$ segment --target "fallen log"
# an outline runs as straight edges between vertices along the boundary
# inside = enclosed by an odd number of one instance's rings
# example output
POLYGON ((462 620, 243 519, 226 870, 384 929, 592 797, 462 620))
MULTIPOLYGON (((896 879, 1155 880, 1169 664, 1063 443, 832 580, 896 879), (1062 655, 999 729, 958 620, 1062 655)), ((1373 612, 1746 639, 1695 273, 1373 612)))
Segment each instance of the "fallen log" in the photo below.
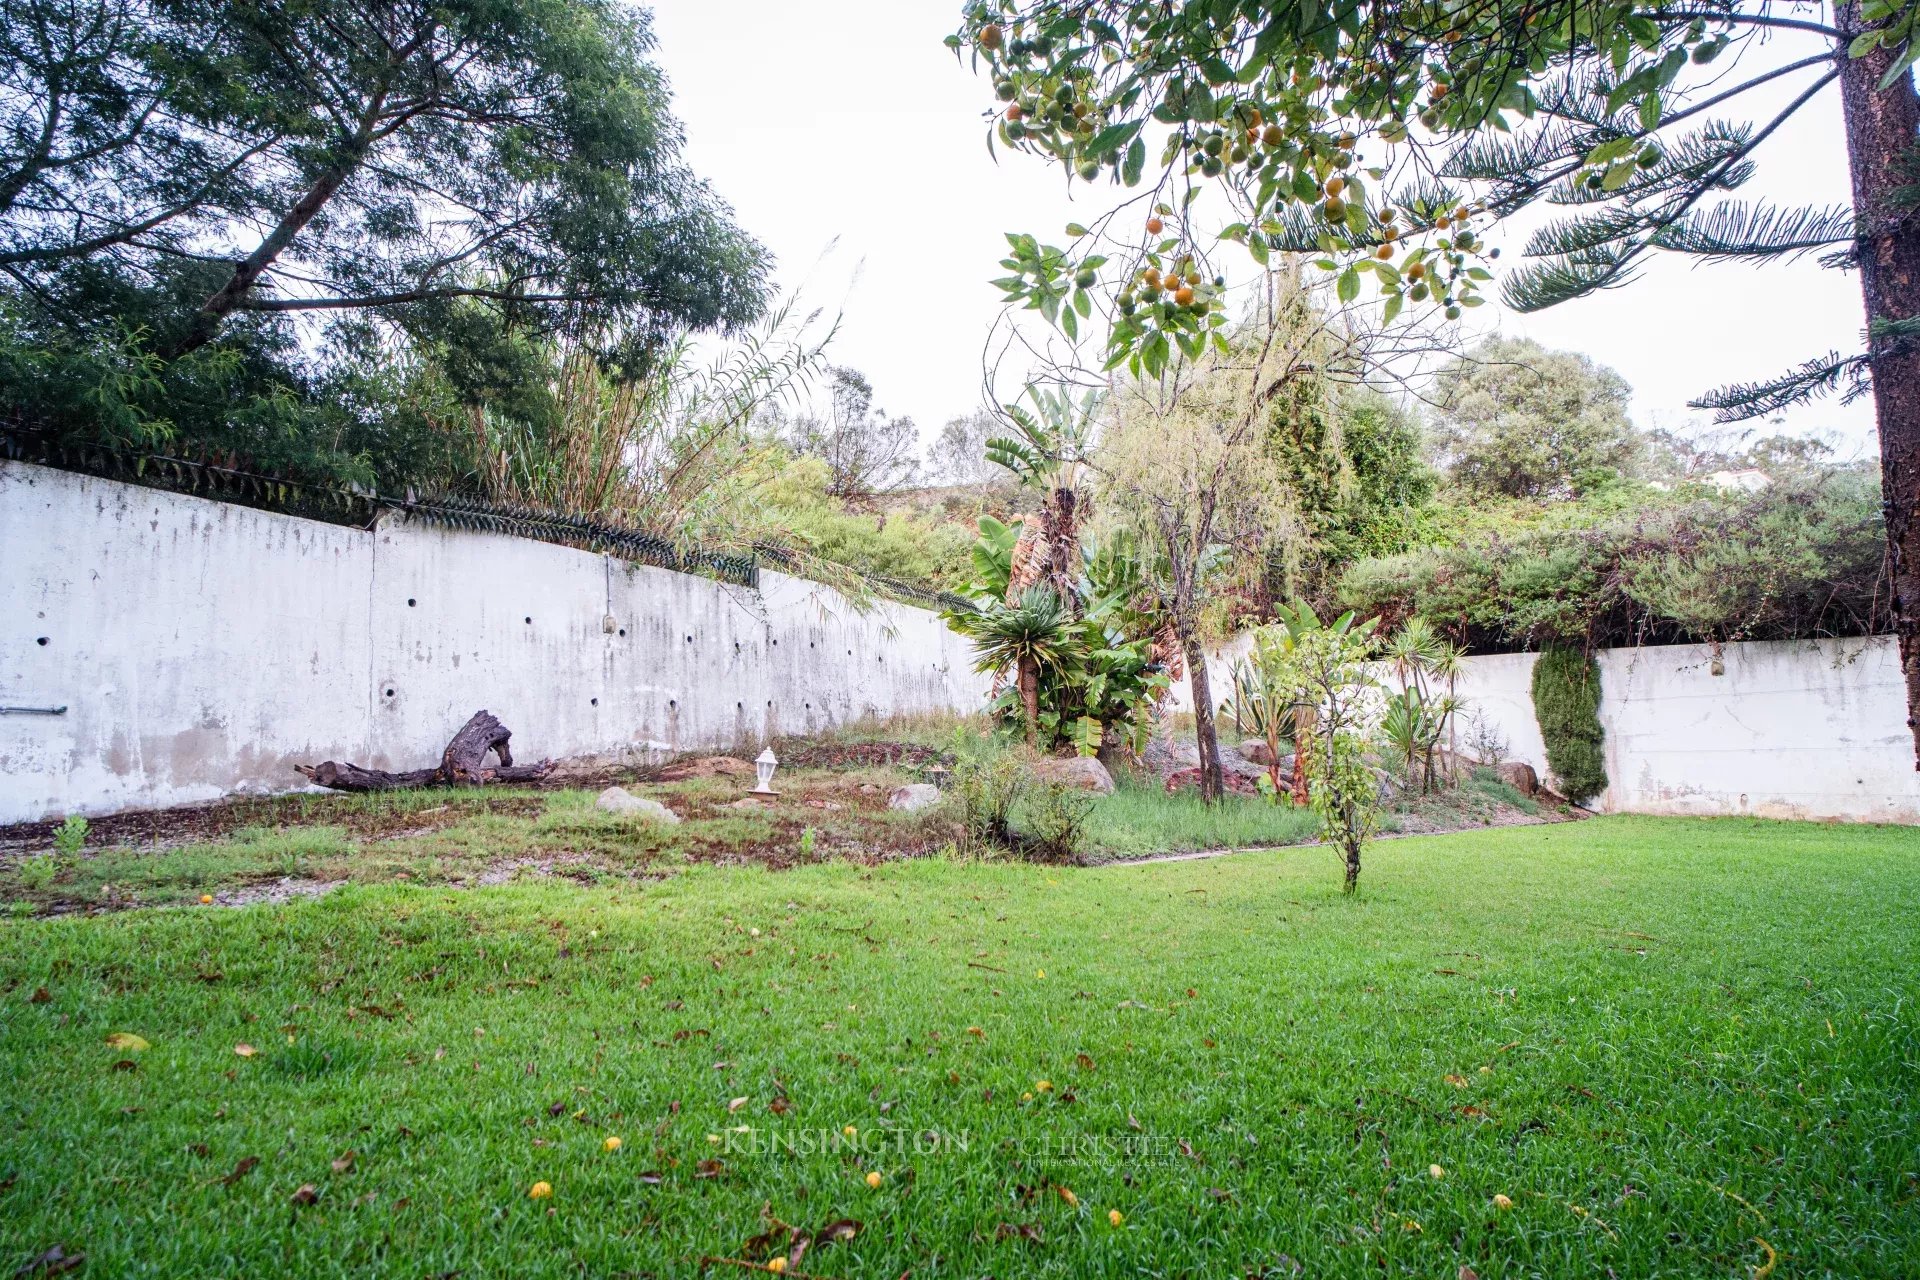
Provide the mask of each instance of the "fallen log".
POLYGON ((327 761, 314 766, 294 765, 295 770, 319 786, 341 791, 366 792, 444 786, 537 781, 550 773, 553 762, 547 759, 531 765, 513 765, 509 744, 511 733, 498 719, 484 709, 475 713, 455 734, 444 750, 438 767, 400 772, 367 769, 355 764, 327 761), (498 757, 498 765, 488 766, 485 757, 490 753, 498 757))

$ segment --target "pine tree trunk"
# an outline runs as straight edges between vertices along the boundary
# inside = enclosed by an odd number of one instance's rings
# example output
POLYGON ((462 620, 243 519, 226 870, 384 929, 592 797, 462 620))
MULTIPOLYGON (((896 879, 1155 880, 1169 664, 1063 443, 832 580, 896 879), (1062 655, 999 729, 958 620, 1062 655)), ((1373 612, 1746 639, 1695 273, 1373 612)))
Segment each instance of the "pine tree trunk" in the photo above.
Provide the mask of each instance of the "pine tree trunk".
MULTIPOLYGON (((1883 91, 1877 85, 1895 59, 1895 51, 1883 48, 1857 59, 1846 56, 1846 45, 1863 25, 1856 2, 1835 6, 1841 88, 1855 211, 1864 229, 1856 253, 1867 322, 1920 317, 1920 230, 1911 211, 1896 207, 1891 193, 1915 179, 1905 168, 1920 136, 1920 110, 1911 73, 1902 73, 1883 91)), ((1881 460, 1883 504, 1895 625, 1907 695, 1907 722, 1915 740, 1916 769, 1920 769, 1920 518, 1920 343, 1870 339, 1869 349, 1881 460)))

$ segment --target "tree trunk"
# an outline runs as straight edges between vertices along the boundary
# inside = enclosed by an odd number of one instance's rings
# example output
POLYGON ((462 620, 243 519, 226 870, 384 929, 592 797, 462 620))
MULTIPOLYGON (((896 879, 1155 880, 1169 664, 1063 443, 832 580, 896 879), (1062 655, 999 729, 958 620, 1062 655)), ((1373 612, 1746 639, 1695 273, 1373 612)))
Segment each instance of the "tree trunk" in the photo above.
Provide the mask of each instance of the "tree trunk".
POLYGON ((1295 712, 1295 749, 1291 796, 1293 802, 1296 806, 1305 807, 1311 803, 1309 770, 1311 766, 1314 719, 1311 709, 1303 708, 1295 712))
MULTIPOLYGON (((1896 59, 1896 50, 1880 48, 1860 58, 1848 58, 1845 46, 1864 25, 1856 2, 1835 5, 1835 21, 1841 32, 1837 52, 1855 212, 1862 226, 1856 254, 1867 322, 1920 318, 1920 235, 1911 210, 1898 207, 1893 192, 1915 180, 1908 170, 1920 131, 1920 109, 1911 72, 1901 72, 1884 91, 1877 84, 1896 59)), ((1869 337, 1869 352, 1881 458, 1883 506, 1896 631, 1907 695, 1907 722, 1915 739, 1915 768, 1920 770, 1920 520, 1916 519, 1920 498, 1920 341, 1869 337)))
POLYGON ((190 321, 186 332, 168 351, 169 358, 178 358, 210 342, 226 317, 243 302, 269 268, 292 243, 295 237, 328 203, 359 164, 365 147, 364 139, 357 139, 346 145, 342 159, 318 174, 306 191, 248 257, 236 263, 229 280, 203 303, 190 321))
POLYGON ((1358 878, 1360 871, 1360 845, 1355 842, 1349 844, 1345 852, 1345 869, 1343 893, 1350 895, 1356 892, 1358 878))
POLYGON ((367 769, 354 764, 328 761, 315 766, 294 765, 295 770, 319 785, 335 790, 363 792, 457 785, 484 785, 489 783, 535 781, 547 776, 553 764, 547 759, 532 765, 513 766, 509 744, 511 732, 486 710, 477 711, 450 740, 437 767, 398 773, 367 769), (485 766, 485 758, 490 752, 498 757, 498 767, 485 766))
POLYGON ((1223 767, 1221 762, 1208 673, 1204 654, 1191 621, 1176 617, 1176 627, 1180 633, 1188 671, 1190 689, 1195 711, 1196 742, 1198 746, 1201 799, 1210 804, 1218 801, 1224 794, 1223 767))
POLYGON ((1075 491, 1067 486, 1053 490, 1041 513, 1046 541, 1046 576, 1055 594, 1076 618, 1082 612, 1077 586, 1080 564, 1079 524, 1075 491))
POLYGON ((1038 666, 1032 658, 1024 657, 1018 661, 1017 676, 1018 687, 1026 722, 1026 733, 1028 745, 1037 749, 1038 717, 1039 702, 1038 693, 1038 666))

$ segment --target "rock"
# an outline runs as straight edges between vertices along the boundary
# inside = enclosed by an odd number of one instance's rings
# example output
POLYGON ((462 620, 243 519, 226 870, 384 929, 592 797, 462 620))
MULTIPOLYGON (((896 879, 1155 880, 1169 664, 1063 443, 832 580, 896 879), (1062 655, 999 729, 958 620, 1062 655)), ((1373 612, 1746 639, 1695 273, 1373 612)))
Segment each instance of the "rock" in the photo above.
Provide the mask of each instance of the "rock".
POLYGON ((753 797, 745 797, 720 805, 719 807, 731 809, 759 809, 763 807, 763 802, 753 797))
POLYGON ((633 817, 639 820, 674 825, 681 822, 679 815, 659 802, 651 799, 635 796, 619 786, 612 786, 602 792, 596 802, 596 808, 606 812, 633 817))
MULTIPOLYGON (((1186 789, 1198 789, 1200 782, 1200 770, 1197 766, 1176 771, 1167 777, 1164 790, 1169 794, 1186 789)), ((1258 795, 1259 791, 1256 783, 1246 776, 1226 770, 1223 774, 1223 787, 1228 792, 1246 795, 1258 795)))
POLYGON ((1523 794, 1530 797, 1536 795, 1540 790, 1540 783, 1535 768, 1523 761, 1503 761, 1495 767, 1497 776, 1523 794))
POLYGON ((1075 789, 1110 795, 1116 786, 1107 768, 1097 758, 1087 757, 1068 758, 1043 758, 1032 762, 1031 771, 1035 779, 1044 783, 1058 783, 1075 789))
POLYGON ((1152 738, 1142 754, 1142 762, 1155 774, 1165 777, 1185 769, 1198 767, 1199 757, 1197 746, 1192 741, 1178 740, 1169 735, 1152 738))
POLYGON ((1272 764, 1274 757, 1265 740, 1249 739, 1241 742, 1237 749, 1240 755, 1248 761, 1264 767, 1272 764))
POLYGON ((890 793, 888 805, 890 809, 912 812, 923 810, 937 804, 942 796, 938 788, 930 784, 916 783, 897 788, 890 793))
POLYGON ((1234 747, 1222 744, 1220 748, 1220 757, 1223 773, 1251 780, 1267 775, 1266 767, 1249 759, 1234 747))

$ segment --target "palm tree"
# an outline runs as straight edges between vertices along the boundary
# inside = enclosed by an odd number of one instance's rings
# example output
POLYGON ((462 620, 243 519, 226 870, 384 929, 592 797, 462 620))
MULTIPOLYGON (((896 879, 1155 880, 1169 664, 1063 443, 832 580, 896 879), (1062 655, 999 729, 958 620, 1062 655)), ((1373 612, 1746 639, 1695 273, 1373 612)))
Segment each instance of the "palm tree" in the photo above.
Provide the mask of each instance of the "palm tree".
POLYGON ((1037 586, 1027 590, 1014 605, 989 605, 971 617, 967 627, 977 647, 976 671, 1000 676, 1012 669, 1023 708, 1029 745, 1037 745, 1040 677, 1044 671, 1062 671, 1070 660, 1075 624, 1059 598, 1050 591, 1037 586))
POLYGON ((986 459, 1012 473, 1022 485, 1039 488, 1046 494, 1037 518, 1032 516, 1014 552, 1007 602, 1011 604, 1031 586, 1044 584, 1072 609, 1078 608, 1077 583, 1081 559, 1079 532, 1081 516, 1078 486, 1091 440, 1099 394, 1091 390, 1076 400, 1064 389, 1051 391, 1035 386, 1027 388, 1033 410, 1014 403, 1003 406, 1014 433, 987 440, 986 459))

